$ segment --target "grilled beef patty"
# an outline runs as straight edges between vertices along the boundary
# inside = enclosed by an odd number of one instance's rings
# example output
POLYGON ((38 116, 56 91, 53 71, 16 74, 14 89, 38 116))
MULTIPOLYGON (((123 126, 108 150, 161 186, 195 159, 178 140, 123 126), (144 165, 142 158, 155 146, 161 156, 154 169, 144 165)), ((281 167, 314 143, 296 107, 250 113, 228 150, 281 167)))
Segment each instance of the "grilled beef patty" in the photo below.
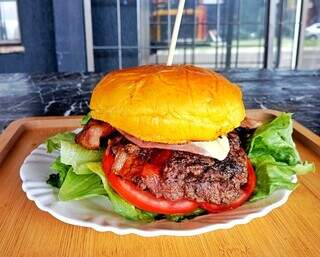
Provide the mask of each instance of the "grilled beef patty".
MULTIPOLYGON (((149 191, 158 197, 162 197, 166 199, 173 200, 184 198, 192 199, 201 202, 209 202, 217 204, 227 204, 238 198, 241 192, 241 188, 247 181, 246 154, 240 145, 240 141, 237 133, 231 131, 228 135, 230 146, 230 151, 226 159, 219 161, 212 158, 190 153, 179 151, 173 151, 171 156, 166 162, 163 168, 160 176, 152 176, 144 177, 138 174, 130 177, 132 181, 143 190, 149 191)), ((142 163, 149 162, 157 149, 144 149, 137 146, 124 139, 117 139, 111 148, 116 157, 127 156, 133 164, 131 167, 139 168, 142 163)))

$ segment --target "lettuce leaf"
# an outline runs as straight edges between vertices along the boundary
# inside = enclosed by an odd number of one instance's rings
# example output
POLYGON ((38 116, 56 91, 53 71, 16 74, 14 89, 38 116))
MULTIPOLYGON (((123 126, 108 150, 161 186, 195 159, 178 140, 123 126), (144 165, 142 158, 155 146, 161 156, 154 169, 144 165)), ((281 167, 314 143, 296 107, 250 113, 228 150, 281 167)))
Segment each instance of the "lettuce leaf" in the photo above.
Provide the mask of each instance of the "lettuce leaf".
POLYGON ((92 118, 90 112, 88 114, 84 115, 81 121, 80 122, 81 125, 86 125, 91 119, 92 118))
POLYGON ((69 169, 70 169, 70 166, 62 163, 60 159, 60 157, 57 157, 52 163, 50 167, 50 169, 51 169, 57 172, 50 175, 48 181, 47 179, 47 183, 55 187, 60 188, 62 185, 69 169))
POLYGON ((93 162, 100 161, 102 157, 102 151, 94 150, 88 150, 75 143, 73 143, 65 141, 61 141, 60 143, 61 147, 60 153, 61 157, 61 162, 65 164, 70 165, 73 167, 75 173, 80 174, 88 174, 93 173, 87 168, 86 163, 89 162, 93 162))
POLYGON ((137 208, 120 197, 109 185, 107 181, 100 162, 90 162, 92 163, 87 163, 87 166, 91 171, 99 176, 103 183, 105 191, 106 191, 109 199, 111 203, 113 210, 118 214, 128 219, 133 220, 137 220, 146 222, 150 222, 153 221, 156 214, 151 213, 143 211, 137 208))
POLYGON ((108 197, 115 212, 131 220, 147 222, 151 222, 157 214, 150 213, 140 210, 120 197, 109 185, 106 180, 104 173, 101 167, 102 151, 94 150, 87 150, 74 142, 75 134, 69 132, 65 133, 60 133, 52 137, 47 140, 47 151, 51 152, 55 150, 60 150, 60 156, 51 165, 52 169, 59 173, 51 174, 47 182, 52 185, 60 188, 58 196, 60 200, 64 201, 73 200, 77 200, 100 195, 108 197))
POLYGON ((72 132, 62 132, 64 133, 59 133, 47 139, 46 142, 47 152, 50 153, 54 151, 55 150, 60 150, 61 142, 62 141, 73 143, 74 143, 74 139, 76 134, 72 132))
POLYGON ((292 181, 292 177, 295 173, 293 169, 285 163, 277 162, 269 155, 264 156, 266 157, 261 157, 257 160, 254 161, 255 170, 257 181, 256 187, 253 195, 249 201, 254 201, 265 198, 271 194, 276 190, 282 188, 292 190, 298 185, 292 181))
POLYGON ((292 176, 296 174, 300 175, 313 172, 315 168, 314 165, 307 162, 301 162, 299 154, 295 147, 292 137, 293 128, 292 123, 291 114, 283 113, 270 122, 266 123, 257 129, 250 139, 247 147, 247 151, 249 158, 254 166, 257 179, 257 184, 253 195, 250 200, 253 201, 265 198, 271 194, 276 190, 282 188, 293 190, 298 185, 292 181, 292 176))
POLYGON ((315 172, 315 165, 314 163, 310 163, 306 161, 304 161, 304 162, 296 164, 296 165, 292 167, 296 174, 297 175, 304 175, 311 172, 315 172))
POLYGON ((88 150, 75 143, 74 139, 76 134, 72 132, 65 132, 63 133, 59 133, 52 137, 48 138, 46 142, 47 146, 47 151, 50 153, 55 150, 60 150, 60 164, 70 165, 73 167, 73 171, 77 174, 88 174, 92 173, 85 164, 86 162, 101 161, 102 151, 92 150, 88 150))
POLYGON ((257 129, 254 134, 251 140, 249 147, 248 152, 251 158, 255 158, 266 154, 271 155, 276 161, 288 163, 286 164, 291 165, 295 165, 300 161, 300 157, 295 147, 292 137, 293 128, 292 123, 291 114, 283 113, 270 122, 264 124, 257 129))
POLYGON ((191 219, 200 215, 204 214, 206 211, 200 208, 197 209, 193 212, 189 214, 183 215, 174 214, 172 215, 165 215, 165 218, 171 221, 178 222, 180 222, 187 219, 191 219))
POLYGON ((68 171, 65 179, 59 191, 58 197, 60 201, 77 200, 87 198, 95 196, 105 195, 107 194, 105 190, 102 182, 99 176, 93 173, 89 174, 82 175, 78 175, 73 172, 73 168, 71 166, 68 171))

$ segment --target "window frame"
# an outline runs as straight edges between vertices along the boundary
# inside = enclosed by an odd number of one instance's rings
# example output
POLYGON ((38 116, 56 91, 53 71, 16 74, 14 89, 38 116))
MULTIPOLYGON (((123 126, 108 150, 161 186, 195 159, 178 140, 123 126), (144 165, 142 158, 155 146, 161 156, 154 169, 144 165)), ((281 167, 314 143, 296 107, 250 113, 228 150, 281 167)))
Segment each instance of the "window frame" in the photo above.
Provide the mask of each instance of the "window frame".
POLYGON ((20 24, 21 18, 19 10, 19 1, 17 0, 8 0, 2 1, 0 0, 0 2, 15 2, 16 4, 17 13, 18 25, 18 30, 20 37, 18 40, 0 40, 0 47, 9 47, 22 46, 22 39, 21 22, 20 24))

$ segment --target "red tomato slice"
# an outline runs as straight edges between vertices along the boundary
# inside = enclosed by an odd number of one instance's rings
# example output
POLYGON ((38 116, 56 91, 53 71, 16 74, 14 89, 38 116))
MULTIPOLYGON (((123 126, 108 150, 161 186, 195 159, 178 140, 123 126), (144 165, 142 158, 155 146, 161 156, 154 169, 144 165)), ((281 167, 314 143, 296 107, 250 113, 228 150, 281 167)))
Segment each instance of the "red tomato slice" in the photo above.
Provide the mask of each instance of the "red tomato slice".
POLYGON ((228 204, 224 205, 220 205, 204 202, 206 203, 200 203, 200 207, 208 211, 208 212, 215 213, 224 211, 234 209, 240 206, 245 202, 246 202, 253 192, 256 185, 256 178, 254 170, 251 163, 249 159, 247 157, 247 163, 248 177, 246 185, 242 188, 243 192, 239 198, 232 202, 228 204))
POLYGON ((190 213, 194 211, 198 208, 198 204, 194 201, 188 200, 183 199, 175 201, 166 200, 162 198, 157 198, 149 192, 144 191, 140 189, 135 185, 131 182, 127 180, 122 178, 111 171, 112 164, 114 158, 111 153, 106 152, 103 159, 103 164, 102 164, 104 171, 111 186, 120 196, 135 206, 143 210, 163 214, 183 214, 190 213))

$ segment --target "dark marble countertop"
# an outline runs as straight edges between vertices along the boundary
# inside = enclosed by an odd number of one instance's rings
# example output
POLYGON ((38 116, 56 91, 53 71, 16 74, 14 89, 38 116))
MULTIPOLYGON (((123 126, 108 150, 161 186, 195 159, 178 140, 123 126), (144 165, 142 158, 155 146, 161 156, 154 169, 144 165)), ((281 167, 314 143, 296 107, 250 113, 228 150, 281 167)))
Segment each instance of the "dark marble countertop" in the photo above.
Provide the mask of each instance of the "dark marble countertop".
MULTIPOLYGON (((88 104, 92 89, 103 75, 95 73, 55 73, 53 74, 0 74, 0 132, 12 121, 23 117, 34 116, 71 115, 84 114, 89 111, 88 104)), ((293 112, 295 119, 314 132, 320 135, 320 71, 281 71, 259 70, 229 70, 220 72, 242 87, 246 108, 266 108, 289 112, 293 112)))

